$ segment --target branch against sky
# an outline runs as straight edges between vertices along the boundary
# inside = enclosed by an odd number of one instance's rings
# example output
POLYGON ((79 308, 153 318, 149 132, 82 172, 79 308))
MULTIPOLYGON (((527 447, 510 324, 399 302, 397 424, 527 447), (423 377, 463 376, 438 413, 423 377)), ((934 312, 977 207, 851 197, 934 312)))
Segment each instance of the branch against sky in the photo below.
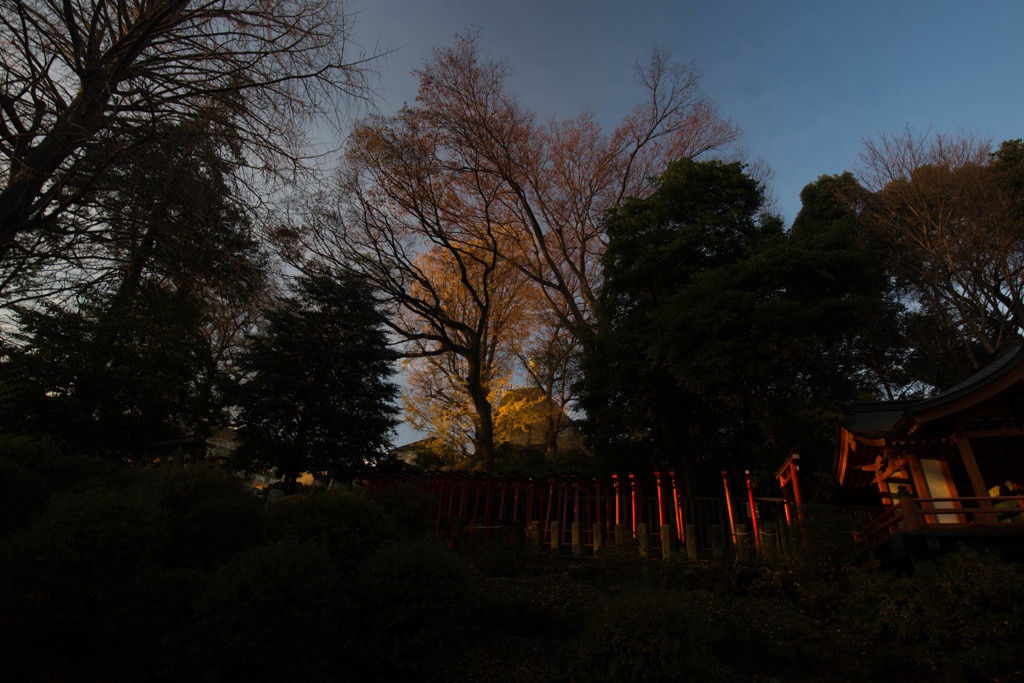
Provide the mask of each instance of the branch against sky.
POLYGON ((352 51, 350 18, 334 0, 91 0, 10 0, 0 5, 0 240, 0 264, 20 257, 31 258, 37 242, 63 239, 61 218, 89 188, 72 179, 99 175, 124 149, 147 139, 160 127, 198 116, 214 117, 226 139, 239 146, 251 170, 284 179, 310 166, 309 147, 305 134, 312 123, 338 122, 338 113, 355 99, 368 99, 372 58, 352 51))
POLYGON ((651 191, 649 179, 675 158, 696 158, 732 150, 740 135, 736 126, 718 115, 717 107, 699 92, 700 73, 693 64, 673 64, 667 51, 655 48, 648 63, 637 65, 637 78, 647 95, 610 134, 603 131, 592 113, 585 111, 575 118, 540 122, 533 113, 522 108, 515 95, 504 89, 510 68, 483 55, 473 35, 459 37, 454 46, 436 49, 420 71, 419 112, 438 140, 441 161, 455 173, 485 175, 494 186, 509 220, 505 228, 516 247, 516 266, 539 285, 552 310, 582 339, 596 326, 596 293, 601 283, 600 258, 605 242, 600 220, 605 211, 629 196, 644 196, 651 191))
POLYGON ((312 253, 348 263, 368 276, 392 303, 392 326, 411 354, 454 353, 466 361, 465 385, 472 396, 481 429, 476 449, 486 457, 493 436, 487 388, 487 344, 499 315, 515 301, 500 294, 509 282, 529 282, 548 310, 578 339, 587 336, 596 325, 596 293, 601 281, 600 257, 604 247, 601 216, 625 197, 650 192, 649 178, 667 159, 702 155, 729 148, 739 136, 734 125, 719 118, 715 106, 700 96, 696 68, 671 64, 667 53, 654 49, 650 62, 637 68, 638 79, 648 95, 611 134, 603 132, 591 114, 541 124, 504 89, 506 66, 483 59, 473 37, 459 38, 454 47, 437 49, 420 72, 418 106, 405 108, 393 116, 370 116, 350 136, 340 190, 316 216, 312 230, 297 236, 312 253), (429 262, 444 263, 445 282, 458 284, 455 289, 442 290, 429 262))
POLYGON ((1022 176, 1019 142, 1007 142, 993 155, 989 138, 965 133, 946 135, 916 132, 908 128, 896 134, 881 134, 865 139, 858 174, 870 192, 857 198, 864 222, 889 250, 891 268, 910 299, 925 312, 943 321, 948 338, 931 341, 946 349, 945 360, 956 365, 960 376, 968 375, 982 365, 1008 337, 1024 332, 1024 243, 1021 237, 1020 193, 1018 178, 1022 176))
POLYGON ((433 364, 434 368, 458 368, 458 381, 472 404, 476 420, 474 442, 476 455, 488 470, 493 464, 493 427, 490 393, 502 352, 529 281, 504 258, 511 248, 502 229, 510 219, 499 196, 501 190, 487 174, 456 171, 440 161, 438 139, 416 111, 405 109, 393 117, 371 116, 358 127, 349 140, 339 191, 314 213, 312 229, 299 236, 314 256, 358 271, 377 287, 389 312, 389 324, 407 357, 449 355, 460 360, 433 364))

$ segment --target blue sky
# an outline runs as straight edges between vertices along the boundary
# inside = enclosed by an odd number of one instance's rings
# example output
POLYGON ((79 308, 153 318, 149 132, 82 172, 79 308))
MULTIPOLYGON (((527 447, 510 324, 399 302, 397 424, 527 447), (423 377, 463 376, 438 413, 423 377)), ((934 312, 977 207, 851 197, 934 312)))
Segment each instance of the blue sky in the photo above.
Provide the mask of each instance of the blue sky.
POLYGON ((396 50, 380 67, 382 107, 387 112, 415 99, 416 82, 409 72, 422 63, 432 47, 452 44, 455 34, 478 29, 480 46, 493 58, 507 62, 515 71, 508 84, 525 105, 542 115, 572 116, 588 106, 610 130, 640 97, 632 78, 634 61, 645 58, 655 44, 671 49, 677 61, 695 61, 703 71, 702 90, 743 130, 742 144, 751 159, 762 159, 775 171, 771 184, 787 226, 800 209, 799 190, 820 175, 854 168, 863 137, 882 131, 895 132, 907 125, 947 133, 962 129, 992 137, 994 143, 1024 136, 1024 40, 1024 2, 802 2, 753 1, 627 2, 564 0, 497 2, 486 0, 355 0, 346 6, 356 13, 356 35, 363 48, 392 47, 396 50))
MULTIPOLYGON (((897 132, 905 126, 945 133, 963 130, 991 137, 995 143, 1024 136, 1024 2, 832 2, 739 1, 615 2, 608 0, 515 0, 350 0, 347 7, 355 12, 357 39, 365 50, 392 48, 396 51, 380 66, 382 109, 389 112, 415 100, 417 83, 410 72, 421 64, 435 46, 451 45, 456 33, 479 30, 479 45, 494 59, 506 62, 515 72, 507 84, 527 106, 541 115, 573 116, 589 106, 608 130, 614 127, 641 95, 633 80, 633 63, 647 57, 653 44, 669 48, 677 61, 695 61, 703 72, 702 91, 718 103, 721 114, 739 125, 749 159, 762 159, 775 171, 770 185, 787 226, 800 210, 799 191, 819 176, 855 169, 863 137, 880 132, 897 132)), ((396 443, 405 443, 419 437, 403 424, 396 443)))

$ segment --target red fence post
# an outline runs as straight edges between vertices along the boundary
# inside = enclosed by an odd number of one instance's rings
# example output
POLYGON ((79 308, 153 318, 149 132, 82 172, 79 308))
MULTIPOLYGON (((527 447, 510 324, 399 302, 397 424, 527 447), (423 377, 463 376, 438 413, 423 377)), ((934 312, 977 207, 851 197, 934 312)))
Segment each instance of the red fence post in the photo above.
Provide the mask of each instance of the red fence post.
POLYGON ((755 540, 755 544, 758 549, 760 548, 760 539, 758 529, 757 515, 754 500, 749 470, 745 470, 745 477, 752 520, 753 533, 755 540))
POLYGON ((675 515, 678 537, 681 544, 685 544, 685 535, 684 516, 680 505, 678 481, 674 470, 670 470, 669 474, 671 478, 675 508, 675 515))
POLYGON ((728 479, 726 470, 721 471, 725 494, 731 533, 734 545, 736 544, 736 531, 733 508, 731 498, 728 479))

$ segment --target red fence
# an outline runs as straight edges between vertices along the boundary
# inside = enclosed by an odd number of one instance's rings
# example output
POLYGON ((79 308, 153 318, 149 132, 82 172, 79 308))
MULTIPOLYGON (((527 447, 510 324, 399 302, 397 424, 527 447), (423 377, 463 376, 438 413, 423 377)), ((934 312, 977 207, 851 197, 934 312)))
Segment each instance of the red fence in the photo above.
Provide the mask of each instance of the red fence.
POLYGON ((761 522, 772 522, 785 518, 781 499, 757 499, 752 496, 732 499, 733 520, 725 497, 686 497, 682 493, 680 482, 674 473, 656 473, 646 486, 634 474, 612 475, 611 481, 585 480, 577 476, 552 474, 545 480, 515 476, 446 471, 393 473, 368 480, 364 484, 374 490, 397 483, 406 483, 429 493, 432 500, 431 519, 434 536, 455 543, 491 545, 499 538, 503 543, 514 530, 536 528, 542 543, 551 544, 551 533, 559 534, 554 545, 571 545, 573 525, 577 525, 583 546, 594 548, 594 535, 599 534, 598 543, 613 542, 617 524, 631 538, 636 539, 641 524, 657 539, 657 545, 664 548, 663 530, 677 548, 686 542, 687 529, 697 537, 690 540, 699 550, 709 549, 714 545, 713 530, 716 526, 726 547, 733 545, 734 527, 742 524, 755 531, 761 522))

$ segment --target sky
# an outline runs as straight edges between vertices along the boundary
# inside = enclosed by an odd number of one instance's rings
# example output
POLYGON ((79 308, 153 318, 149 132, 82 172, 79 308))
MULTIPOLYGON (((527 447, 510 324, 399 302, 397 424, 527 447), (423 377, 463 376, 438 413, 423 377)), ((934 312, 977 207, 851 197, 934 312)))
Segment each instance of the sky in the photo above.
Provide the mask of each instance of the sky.
POLYGON ((642 95, 632 76, 635 61, 645 61, 654 45, 670 49, 676 61, 696 63, 703 73, 701 88, 740 129, 748 159, 765 161, 774 173, 768 183, 787 226, 800 210, 799 191, 821 175, 856 169, 863 138, 883 132, 896 133, 906 127, 949 134, 961 130, 990 137, 995 143, 1024 136, 1024 40, 1024 2, 829 2, 801 2, 737 0, 646 1, 576 0, 347 0, 346 9, 354 14, 356 39, 364 50, 393 50, 386 60, 378 64, 380 108, 387 113, 415 100, 417 83, 411 71, 423 64, 433 47, 453 44, 456 34, 478 31, 478 44, 490 58, 507 63, 514 72, 505 85, 540 116, 572 117, 589 108, 610 131, 642 95))
MULTIPOLYGON (((739 125, 747 158, 764 162, 774 171, 768 187, 787 227, 800 211, 800 190, 820 176, 856 169, 863 138, 881 133, 896 133, 909 126, 916 130, 951 134, 961 130, 990 137, 995 143, 1024 136, 1024 2, 920 2, 735 0, 646 1, 576 0, 345 0, 355 19, 355 38, 365 51, 392 50, 386 61, 378 63, 380 107, 385 114, 415 101, 418 80, 410 72, 422 65, 433 47, 453 45, 456 34, 478 31, 478 44, 491 59, 505 62, 514 72, 505 85, 540 116, 572 117, 589 108, 610 131, 642 96, 634 78, 634 63, 647 60, 654 45, 670 49, 676 61, 696 63, 703 73, 702 92, 718 104, 721 115, 739 125)), ((404 424, 395 443, 407 443, 420 437, 404 424)))

